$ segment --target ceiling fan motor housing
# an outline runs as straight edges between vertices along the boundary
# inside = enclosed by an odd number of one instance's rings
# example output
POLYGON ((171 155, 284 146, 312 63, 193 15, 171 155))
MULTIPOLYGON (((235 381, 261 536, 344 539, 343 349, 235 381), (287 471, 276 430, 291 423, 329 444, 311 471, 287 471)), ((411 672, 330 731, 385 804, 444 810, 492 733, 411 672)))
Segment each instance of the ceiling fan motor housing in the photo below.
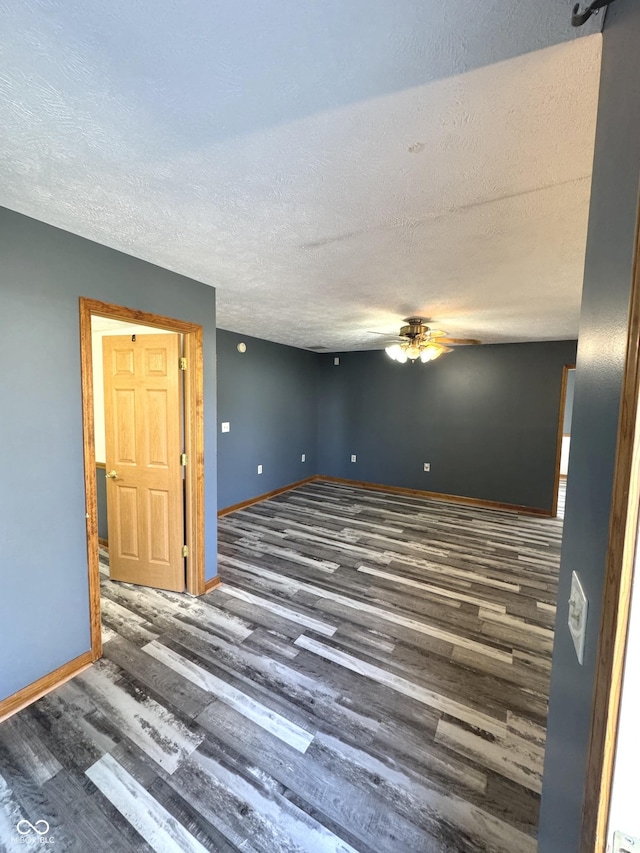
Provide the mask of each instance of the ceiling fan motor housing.
POLYGON ((422 318, 407 318, 407 325, 401 327, 400 331, 400 335, 411 339, 424 336, 430 329, 422 322, 422 318))

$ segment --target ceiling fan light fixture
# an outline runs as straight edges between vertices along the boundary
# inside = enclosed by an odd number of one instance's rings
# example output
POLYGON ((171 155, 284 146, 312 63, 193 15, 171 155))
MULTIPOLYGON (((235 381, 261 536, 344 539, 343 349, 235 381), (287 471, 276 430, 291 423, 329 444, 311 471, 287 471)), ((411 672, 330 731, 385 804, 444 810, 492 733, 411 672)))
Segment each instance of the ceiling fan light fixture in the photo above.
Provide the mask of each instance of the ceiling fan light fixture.
POLYGON ((420 359, 422 363, 425 363, 434 360, 440 356, 443 352, 439 348, 432 345, 429 345, 422 350, 420 354, 420 359))
POLYGON ((479 344, 480 340, 448 338, 445 332, 432 329, 425 325, 420 318, 408 318, 406 326, 401 327, 400 334, 405 340, 389 346, 385 350, 388 356, 399 363, 405 363, 409 360, 415 362, 418 358, 423 364, 432 361, 444 354, 453 351, 452 347, 446 345, 446 343, 462 344, 479 344))
POLYGON ((399 344, 394 344, 386 348, 385 351, 390 358, 400 363, 406 363, 409 359, 413 362, 419 359, 423 363, 434 360, 444 353, 451 351, 450 348, 431 342, 413 340, 399 344))
POLYGON ((452 348, 436 343, 428 343, 423 349, 420 356, 422 362, 426 362, 434 360, 442 355, 453 351, 452 348))
MULTIPOLYGON (((404 355, 402 347, 398 344, 394 344, 386 348, 385 351, 390 358, 400 361, 402 356, 404 355)), ((406 355, 404 359, 406 362, 406 355)))

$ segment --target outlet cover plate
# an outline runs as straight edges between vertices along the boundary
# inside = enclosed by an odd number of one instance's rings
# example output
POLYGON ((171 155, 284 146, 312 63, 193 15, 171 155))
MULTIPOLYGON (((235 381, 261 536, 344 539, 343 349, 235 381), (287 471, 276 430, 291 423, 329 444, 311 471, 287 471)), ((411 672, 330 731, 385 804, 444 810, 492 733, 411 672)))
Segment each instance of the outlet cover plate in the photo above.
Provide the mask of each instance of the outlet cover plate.
POLYGON ((263 467, 262 465, 258 465, 257 468, 257 472, 259 475, 263 473, 263 467))
POLYGON ((588 601, 577 573, 574 571, 572 575, 569 603, 568 622, 569 630, 573 640, 579 664, 583 665, 588 605, 588 601))
POLYGON ((429 462, 425 462, 424 464, 423 462, 423 468, 424 472, 430 472, 430 464, 429 462))
POLYGON ((354 454, 352 454, 351 457, 351 462, 354 463, 357 461, 357 456, 354 454))
POLYGON ((230 422, 222 422, 221 425, 221 429, 222 433, 226 433, 230 432, 230 422))
POLYGON ((613 844, 613 849, 612 853, 638 853, 640 850, 640 838, 627 835, 619 830, 614 833, 613 844))

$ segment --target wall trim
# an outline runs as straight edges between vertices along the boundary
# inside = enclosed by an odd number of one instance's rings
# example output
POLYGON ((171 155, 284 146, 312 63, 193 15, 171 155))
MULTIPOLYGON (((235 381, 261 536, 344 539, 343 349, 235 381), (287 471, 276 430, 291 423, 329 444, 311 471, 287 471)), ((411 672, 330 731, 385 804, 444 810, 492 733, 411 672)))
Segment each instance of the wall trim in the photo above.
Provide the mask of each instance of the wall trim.
POLYGON ((402 487, 380 484, 322 475, 316 475, 314 479, 332 482, 375 490, 415 496, 492 509, 511 511, 541 517, 552 517, 551 510, 468 497, 452 495, 402 487))
POLYGON ((306 478, 252 498, 219 510, 217 514, 219 518, 252 505, 269 499, 278 495, 296 488, 314 480, 319 479, 318 475, 313 475, 306 478))
POLYGON ((26 707, 80 673, 90 667, 94 659, 92 652, 88 651, 79 656, 13 694, 0 702, 0 723, 4 720, 26 707))
POLYGON ((540 517, 552 517, 552 510, 469 497, 459 496, 402 487, 316 474, 309 477, 217 511, 219 518, 257 503, 264 501, 313 481, 326 481, 375 490, 415 496, 481 507, 515 512, 540 517))
POLYGON ((211 591, 221 584, 221 577, 217 576, 205 582, 204 586, 204 590, 205 594, 211 591))
POLYGON ((93 376, 91 333, 91 316, 100 316, 160 328, 183 335, 184 350, 190 364, 185 377, 184 403, 185 419, 185 448, 190 461, 185 474, 186 503, 185 508, 185 533, 190 555, 187 559, 186 576, 186 591, 193 595, 204 594, 205 557, 204 550, 204 404, 203 377, 203 327, 197 324, 87 298, 79 297, 81 379, 86 514, 87 560, 88 567, 91 641, 93 659, 98 659, 102 653, 100 591, 98 555, 97 495, 94 433, 93 376))

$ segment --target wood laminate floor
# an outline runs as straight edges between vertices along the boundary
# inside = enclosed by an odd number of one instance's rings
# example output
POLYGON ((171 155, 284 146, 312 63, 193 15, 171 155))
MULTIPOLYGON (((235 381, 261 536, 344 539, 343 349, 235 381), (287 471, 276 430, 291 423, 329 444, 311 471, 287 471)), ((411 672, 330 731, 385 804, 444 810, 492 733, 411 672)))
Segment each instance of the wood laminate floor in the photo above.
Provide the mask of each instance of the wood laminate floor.
POLYGON ((534 853, 538 814, 562 522, 320 482, 316 482, 220 519, 219 558, 223 584, 201 600, 103 580, 104 658, 91 669, 0 725, 0 849, 25 849, 15 827, 21 819, 43 830, 46 820, 57 851, 245 851, 249 853, 403 853, 534 853))

